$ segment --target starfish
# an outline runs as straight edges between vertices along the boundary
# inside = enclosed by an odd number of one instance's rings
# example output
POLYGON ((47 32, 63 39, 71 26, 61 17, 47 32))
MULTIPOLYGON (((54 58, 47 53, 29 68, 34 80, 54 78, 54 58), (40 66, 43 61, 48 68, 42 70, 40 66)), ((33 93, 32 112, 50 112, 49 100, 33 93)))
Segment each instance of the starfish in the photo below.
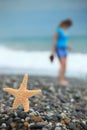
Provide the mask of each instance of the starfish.
POLYGON ((27 90, 26 87, 27 87, 28 75, 26 74, 25 73, 24 78, 21 84, 19 89, 5 88, 2 89, 7 92, 8 92, 14 96, 15 98, 13 105, 13 108, 11 109, 17 109, 17 108, 21 103, 24 107, 24 111, 26 112, 29 111, 29 103, 28 98, 29 98, 37 94, 40 94, 41 92, 41 90, 40 89, 36 90, 27 90))

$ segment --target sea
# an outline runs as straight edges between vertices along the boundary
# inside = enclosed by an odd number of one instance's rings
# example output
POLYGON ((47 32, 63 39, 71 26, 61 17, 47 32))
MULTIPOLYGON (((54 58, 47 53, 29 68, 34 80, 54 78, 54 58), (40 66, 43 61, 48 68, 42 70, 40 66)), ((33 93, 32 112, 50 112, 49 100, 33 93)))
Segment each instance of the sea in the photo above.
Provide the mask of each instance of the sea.
MULTIPOLYGON (((54 62, 52 63, 50 62, 49 57, 51 53, 52 45, 52 39, 54 39, 50 36, 51 37, 20 37, 12 38, 0 39, 0 74, 21 74, 28 73, 29 75, 33 75, 52 76, 58 76, 60 64, 57 57, 55 56, 54 62)), ((72 51, 68 52, 67 66, 66 75, 68 77, 87 78, 87 36, 82 35, 80 36, 72 36, 70 37, 68 42, 72 48, 72 51)))

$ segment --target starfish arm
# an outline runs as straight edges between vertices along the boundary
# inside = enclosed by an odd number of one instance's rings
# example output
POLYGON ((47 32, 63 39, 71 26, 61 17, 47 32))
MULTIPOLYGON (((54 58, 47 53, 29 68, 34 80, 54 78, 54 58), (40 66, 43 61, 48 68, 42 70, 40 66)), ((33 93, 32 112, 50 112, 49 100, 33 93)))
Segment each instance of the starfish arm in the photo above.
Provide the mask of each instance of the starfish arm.
POLYGON ((28 76, 29 75, 25 74, 21 85, 20 89, 26 89, 27 86, 28 76))
POLYGON ((24 107, 24 111, 27 112, 29 111, 29 103, 28 99, 27 99, 22 102, 22 103, 24 107))
POLYGON ((18 90, 17 90, 10 88, 3 88, 3 90, 13 95, 14 96, 15 96, 18 90))
POLYGON ((41 92, 40 88, 39 90, 29 90, 25 92, 27 98, 30 97, 34 96, 34 95, 42 93, 41 92))
POLYGON ((13 109, 16 109, 19 105, 20 104, 19 100, 15 99, 13 105, 13 109))

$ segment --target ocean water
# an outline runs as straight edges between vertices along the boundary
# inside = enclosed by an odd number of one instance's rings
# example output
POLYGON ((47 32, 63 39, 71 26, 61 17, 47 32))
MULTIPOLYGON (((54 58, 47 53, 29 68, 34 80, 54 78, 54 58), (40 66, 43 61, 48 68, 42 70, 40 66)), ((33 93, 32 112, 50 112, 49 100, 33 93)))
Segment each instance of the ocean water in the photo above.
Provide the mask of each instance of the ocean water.
MULTIPOLYGON (((28 73, 31 75, 42 75, 57 76, 58 74, 59 66, 60 66, 57 58, 56 56, 53 63, 50 63, 49 57, 51 53, 52 41, 52 37, 29 37, 27 38, 12 38, 8 39, 0 40, 0 73, 11 74, 21 74, 28 73)), ((72 50, 73 51, 69 52, 67 63, 67 68, 66 75, 69 77, 79 77, 83 78, 87 77, 87 36, 74 36, 70 38, 68 42, 72 46, 72 50)))

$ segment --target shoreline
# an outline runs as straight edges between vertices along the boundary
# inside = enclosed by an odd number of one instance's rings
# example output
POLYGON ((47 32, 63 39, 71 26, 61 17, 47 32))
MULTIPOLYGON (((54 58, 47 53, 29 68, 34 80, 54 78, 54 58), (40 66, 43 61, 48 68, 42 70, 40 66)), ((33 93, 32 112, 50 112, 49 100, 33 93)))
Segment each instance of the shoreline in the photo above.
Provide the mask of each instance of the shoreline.
MULTIPOLYGON (((36 75, 28 74, 28 78, 28 82, 31 82, 29 80, 40 80, 44 79, 44 81, 45 83, 48 79, 48 83, 50 79, 51 83, 55 84, 53 85, 56 86, 54 85, 59 85, 58 82, 58 78, 59 77, 55 76, 50 75, 52 76, 40 75, 36 75)), ((75 87, 78 85, 78 87, 83 87, 81 86, 86 87, 87 87, 87 78, 83 78, 73 77, 66 77, 66 80, 68 80, 70 84, 70 86, 74 85, 72 86, 75 87)), ((10 80, 13 79, 18 80, 16 81, 20 80, 18 81, 22 80, 22 79, 24 75, 25 74, 0 74, 0 80, 2 83, 1 79, 4 78, 3 80, 6 78, 10 80)))
MULTIPOLYGON (((59 70, 59 63, 58 66, 54 66, 56 65, 56 59, 54 63, 55 65, 52 66, 52 64, 50 62, 49 65, 50 63, 49 67, 51 68, 47 69, 45 67, 45 70, 42 66, 42 68, 28 68, 24 69, 20 68, 7 68, 3 67, 1 68, 0 66, 0 75, 22 75, 26 73, 28 73, 32 78, 32 76, 35 77, 35 76, 38 77, 36 76, 41 77, 50 77, 54 78, 58 77, 58 73, 57 73, 59 70)), ((67 77, 69 79, 80 79, 87 80, 87 71, 82 70, 80 71, 76 70, 76 73, 74 69, 74 73, 72 69, 72 72, 71 70, 67 70, 66 73, 65 77, 67 77)))

